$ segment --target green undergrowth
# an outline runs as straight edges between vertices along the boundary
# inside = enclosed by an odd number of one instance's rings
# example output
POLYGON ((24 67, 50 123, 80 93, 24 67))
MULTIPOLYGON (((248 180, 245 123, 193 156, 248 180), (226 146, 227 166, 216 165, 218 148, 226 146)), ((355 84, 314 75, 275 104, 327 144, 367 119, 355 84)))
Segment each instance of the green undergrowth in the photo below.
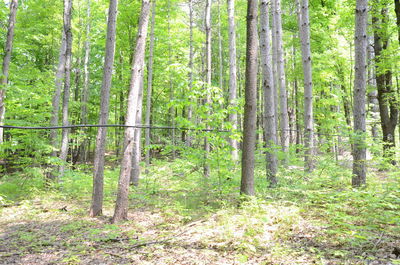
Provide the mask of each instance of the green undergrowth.
MULTIPOLYGON (((180 240, 201 248, 232 254, 235 261, 245 263, 261 260, 267 264, 299 264, 333 262, 332 264, 363 264, 369 261, 386 261, 398 264, 399 260, 394 251, 400 243, 400 173, 395 171, 386 172, 369 169, 367 187, 357 189, 351 188, 351 169, 339 165, 329 157, 320 159, 313 173, 305 173, 299 165, 292 165, 279 171, 279 186, 273 189, 268 188, 261 156, 256 167, 256 198, 246 198, 239 195, 240 171, 238 167, 215 169, 207 180, 202 175, 202 168, 183 159, 173 161, 155 160, 147 174, 143 171, 139 187, 130 187, 130 213, 150 212, 161 216, 157 223, 153 220, 152 226, 158 236, 171 235, 180 227, 191 227, 182 234, 187 238, 180 240)), ((24 213, 24 218, 35 220, 44 212, 49 219, 59 217, 65 203, 73 203, 61 224, 57 224, 57 232, 44 237, 39 230, 17 232, 16 244, 26 245, 28 249, 54 244, 58 234, 68 236, 74 253, 90 251, 79 241, 92 242, 88 245, 117 242, 122 238, 134 244, 141 240, 152 240, 151 236, 142 236, 148 230, 146 222, 142 224, 134 220, 118 225, 109 225, 107 219, 101 224, 86 218, 90 200, 92 176, 88 170, 69 171, 59 185, 47 185, 40 170, 35 168, 3 177, 0 181, 0 205, 19 203, 19 210, 24 213), (47 205, 57 202, 57 207, 46 211, 34 205, 38 200, 47 205)), ((106 214, 111 214, 116 192, 119 170, 110 168, 105 171, 105 202, 106 214)), ((10 211, 9 207, 0 207, 0 221, 4 221, 4 214, 10 211)), ((72 258, 82 259, 79 255, 72 258)))

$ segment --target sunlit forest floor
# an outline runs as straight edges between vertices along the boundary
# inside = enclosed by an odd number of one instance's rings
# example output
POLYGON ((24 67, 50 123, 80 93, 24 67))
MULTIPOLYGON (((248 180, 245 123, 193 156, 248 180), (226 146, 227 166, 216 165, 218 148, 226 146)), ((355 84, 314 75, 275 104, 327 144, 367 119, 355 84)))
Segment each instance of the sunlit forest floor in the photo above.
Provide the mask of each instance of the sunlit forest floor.
POLYGON ((204 179, 201 168, 184 160, 169 161, 155 161, 147 175, 143 172, 139 188, 131 188, 129 220, 120 224, 110 224, 118 176, 118 169, 113 169, 112 162, 105 173, 105 206, 104 217, 90 219, 87 214, 90 203, 92 177, 90 167, 84 166, 67 174, 60 188, 54 187, 46 188, 41 168, 32 168, 0 178, 0 264, 400 264, 400 172, 395 170, 383 171, 369 169, 367 189, 351 189, 351 169, 345 166, 337 166, 333 158, 320 158, 317 169, 311 174, 307 174, 298 166, 281 169, 279 174, 280 184, 276 189, 268 189, 261 156, 257 165, 257 196, 253 199, 239 198, 240 172, 239 168, 215 168, 212 178, 204 179))

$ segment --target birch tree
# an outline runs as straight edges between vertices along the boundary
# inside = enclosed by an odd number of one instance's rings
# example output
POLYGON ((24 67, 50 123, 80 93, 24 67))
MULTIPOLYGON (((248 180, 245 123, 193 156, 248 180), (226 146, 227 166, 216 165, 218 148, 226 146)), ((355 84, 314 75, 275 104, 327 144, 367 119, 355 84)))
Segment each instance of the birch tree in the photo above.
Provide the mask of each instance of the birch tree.
POLYGON ((352 185, 357 186, 366 185, 366 145, 365 141, 366 125, 366 98, 367 76, 367 48, 368 42, 367 33, 368 11, 368 0, 356 0, 355 21, 355 62, 354 97, 354 133, 356 136, 353 147, 353 172, 352 185))
MULTIPOLYGON (((205 103, 207 105, 211 104, 211 99, 210 88, 212 84, 212 46, 211 18, 211 8, 212 0, 206 0, 205 19, 205 27, 206 37, 205 48, 206 56, 205 54, 206 60, 206 70, 205 68, 206 76, 206 90, 207 88, 205 103)), ((208 158, 210 150, 210 146, 209 141, 206 136, 204 139, 204 146, 205 156, 204 169, 203 167, 205 177, 210 177, 210 167, 208 162, 208 158)))
MULTIPOLYGON (((14 32, 17 11, 18 5, 18 0, 12 0, 10 4, 10 11, 8 23, 7 35, 6 42, 4 48, 4 54, 2 68, 2 75, 0 78, 0 125, 4 125, 5 111, 5 102, 4 104, 6 88, 8 83, 9 72, 9 68, 11 60, 11 55, 13 46, 14 32)), ((4 137, 3 132, 3 128, 0 128, 0 144, 2 144, 4 140, 3 137, 4 137)))
POLYGON ((138 102, 138 98, 144 61, 146 40, 149 20, 150 6, 150 0, 142 0, 142 4, 134 53, 134 57, 132 61, 132 66, 127 107, 126 127, 124 137, 123 157, 121 162, 121 166, 118 187, 117 197, 114 214, 111 222, 117 222, 127 218, 128 208, 128 201, 129 185, 132 168, 133 149, 135 138, 136 113, 138 102))
MULTIPOLYGON (((118 0, 110 0, 109 6, 107 32, 106 51, 103 72, 103 78, 102 82, 101 95, 99 125, 105 125, 108 123, 109 113, 110 91, 112 80, 112 76, 115 53, 116 25, 118 9, 118 0)), ((107 128, 105 127, 99 127, 96 140, 96 146, 94 162, 93 188, 92 201, 90 212, 90 216, 97 216, 102 214, 103 197, 104 159, 106 146, 107 128)))
POLYGON ((257 74, 258 66, 257 59, 258 53, 257 26, 258 0, 248 0, 247 9, 247 40, 246 49, 245 98, 243 129, 243 146, 242 161, 241 184, 241 194, 250 195, 254 195, 254 169, 255 159, 254 155, 256 138, 256 122, 257 100, 257 74))

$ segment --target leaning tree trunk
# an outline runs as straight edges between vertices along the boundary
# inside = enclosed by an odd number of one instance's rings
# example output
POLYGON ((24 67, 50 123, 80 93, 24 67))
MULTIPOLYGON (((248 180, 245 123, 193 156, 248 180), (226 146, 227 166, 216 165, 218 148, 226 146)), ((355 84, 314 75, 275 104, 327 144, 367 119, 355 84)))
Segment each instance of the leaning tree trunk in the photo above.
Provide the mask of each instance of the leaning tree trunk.
MULTIPOLYGON (((150 37, 149 55, 148 64, 147 87, 146 110, 145 118, 145 122, 146 126, 150 126, 151 122, 151 115, 152 93, 153 72, 154 52, 154 29, 155 25, 156 5, 156 0, 154 0, 152 8, 151 28, 150 37)), ((151 132, 150 128, 146 128, 145 133, 145 145, 147 149, 145 154, 146 170, 147 175, 149 171, 151 149, 149 148, 151 143, 151 132)))
MULTIPOLYGON (((238 120, 236 108, 237 104, 237 72, 236 49, 236 36, 235 19, 234 15, 235 13, 234 0, 228 0, 228 12, 229 34, 229 54, 230 58, 229 77, 229 105, 233 108, 229 114, 229 122, 231 123, 233 131, 236 131, 238 126, 237 127, 238 120)), ((238 151, 239 147, 238 141, 234 138, 229 138, 229 143, 232 149, 231 154, 233 161, 238 161, 239 157, 238 151)))
MULTIPOLYGON (((71 81, 71 71, 72 49, 72 29, 71 25, 72 7, 72 0, 64 0, 64 30, 66 38, 65 63, 64 84, 62 114, 62 126, 69 126, 69 104, 71 81)), ((63 128, 61 141, 60 156, 61 164, 59 168, 59 181, 61 181, 64 175, 67 162, 68 149, 69 137, 69 128, 63 128)))
POLYGON ((276 131, 274 91, 273 74, 271 62, 271 55, 270 53, 271 49, 269 31, 269 0, 261 0, 260 13, 260 24, 261 28, 260 33, 260 48, 262 72, 262 83, 264 94, 264 129, 267 152, 266 150, 267 170, 267 178, 271 186, 276 186, 277 182, 276 174, 277 172, 277 158, 275 149, 277 144, 276 135, 276 131))
POLYGON ((355 64, 354 69, 355 69, 354 92, 353 91, 354 99, 354 133, 356 137, 354 141, 353 150, 353 172, 352 185, 357 187, 366 184, 366 146, 365 142, 366 124, 366 98, 367 76, 367 46, 368 42, 367 33, 368 11, 368 0, 356 0, 355 25, 355 64))
POLYGON ((312 171, 314 168, 314 141, 314 127, 313 108, 312 75, 311 57, 310 38, 309 6, 308 0, 302 0, 301 3, 300 14, 298 12, 300 25, 300 35, 302 51, 302 57, 304 77, 304 121, 305 131, 304 135, 305 137, 304 141, 305 145, 305 167, 306 171, 312 171))
MULTIPOLYGON (((116 27, 118 8, 118 0, 110 0, 108 17, 106 49, 106 52, 103 71, 103 77, 101 95, 102 95, 101 100, 99 123, 101 125, 106 125, 109 117, 109 111, 110 91, 112 79, 113 68, 115 53, 116 27)), ((93 188, 92 201, 90 212, 90 216, 97 216, 102 214, 103 196, 104 161, 106 145, 107 129, 106 127, 99 127, 96 142, 96 148, 94 162, 93 188)))
POLYGON ((276 38, 275 42, 276 44, 275 48, 276 57, 277 61, 276 61, 278 81, 280 94, 279 96, 280 100, 280 119, 281 139, 281 143, 285 158, 284 159, 284 164, 287 165, 288 163, 289 141, 289 122, 287 102, 286 82, 285 73, 284 57, 283 42, 282 40, 283 36, 282 30, 281 9, 281 0, 273 0, 274 2, 272 13, 273 13, 273 19, 275 23, 275 34, 276 38))
POLYGON ((242 161, 241 184, 241 194, 251 195, 255 195, 254 188, 255 146, 256 138, 257 94, 257 73, 258 68, 257 57, 258 57, 257 22, 258 0, 248 0, 247 11, 247 36, 246 59, 245 103, 243 127, 243 148, 242 161))
POLYGON ((150 0, 142 0, 142 6, 140 16, 133 60, 132 61, 132 65, 130 87, 128 98, 126 126, 130 126, 125 129, 123 155, 120 172, 117 197, 114 214, 111 222, 117 222, 127 218, 128 208, 128 203, 129 183, 132 169, 133 149, 135 139, 136 113, 138 102, 138 97, 140 86, 140 82, 144 64, 145 48, 149 18, 150 8, 150 0))
MULTIPOLYGON (((0 125, 4 125, 5 111, 5 102, 4 104, 6 87, 7 86, 9 73, 9 68, 11 60, 11 56, 13 44, 14 32, 16 17, 18 5, 18 0, 12 0, 10 4, 10 13, 8 23, 7 37, 5 45, 2 69, 2 75, 0 78, 0 125)), ((4 137, 3 132, 3 128, 0 128, 0 144, 2 144, 4 140, 3 137, 4 137)))
MULTIPOLYGON (((205 45, 206 56, 206 84, 207 94, 205 102, 207 106, 211 104, 211 94, 210 90, 211 86, 212 70, 212 45, 211 40, 212 42, 211 21, 211 4, 212 4, 211 0, 206 0, 205 21, 206 41, 205 45)), ((205 154, 204 169, 203 167, 205 177, 210 177, 210 166, 208 160, 210 149, 209 139, 206 136, 204 139, 204 150, 205 154)), ((209 129, 208 124, 206 129, 209 129)))

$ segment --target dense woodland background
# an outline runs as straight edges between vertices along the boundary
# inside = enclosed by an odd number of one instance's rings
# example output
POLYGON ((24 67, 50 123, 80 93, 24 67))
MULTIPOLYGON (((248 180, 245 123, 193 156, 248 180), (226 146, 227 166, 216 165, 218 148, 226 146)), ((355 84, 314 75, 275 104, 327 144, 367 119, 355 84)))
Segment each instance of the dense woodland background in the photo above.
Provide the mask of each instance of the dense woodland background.
POLYGON ((54 248, 53 262, 72 264, 103 262, 111 264, 147 262, 162 265, 174 260, 180 264, 231 264, 238 262, 259 264, 398 264, 400 253, 400 201, 398 168, 400 132, 398 124, 400 88, 399 82, 400 4, 398 0, 248 0, 63 0, 12 0, 0 2, 0 43, 4 43, 0 96, 0 188, 1 238, 10 239, 11 245, 0 244, 0 261, 22 263, 42 264, 46 246, 34 242, 45 242, 54 248), (189 247, 197 249, 192 253, 177 251, 189 247), (89 217, 112 216, 110 225, 108 220, 89 217), (61 239, 69 244, 63 246, 53 243, 61 239), (143 249, 157 254, 153 256, 139 252, 143 249), (95 250, 101 252, 100 258, 95 258, 95 250), (23 225, 13 228, 19 220, 23 225))

